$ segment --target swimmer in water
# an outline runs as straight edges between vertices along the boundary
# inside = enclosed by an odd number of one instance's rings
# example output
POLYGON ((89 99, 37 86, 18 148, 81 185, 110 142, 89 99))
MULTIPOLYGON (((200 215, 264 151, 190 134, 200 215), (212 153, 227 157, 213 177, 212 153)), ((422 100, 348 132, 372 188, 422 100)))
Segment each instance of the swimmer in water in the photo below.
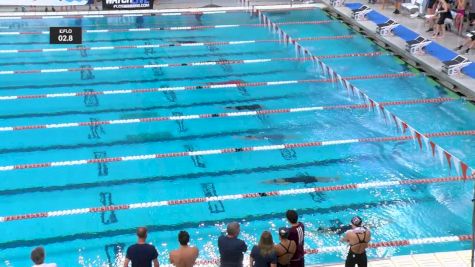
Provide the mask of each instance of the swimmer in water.
POLYGON ((289 184, 302 183, 306 185, 308 184, 317 183, 322 183, 334 182, 340 179, 337 177, 322 177, 306 175, 298 175, 298 176, 287 178, 279 178, 265 181, 262 183, 271 184, 275 184, 282 185, 289 184))
POLYGON ((226 107, 226 109, 239 110, 239 111, 243 110, 247 110, 251 111, 260 110, 264 107, 258 104, 253 104, 251 105, 246 105, 236 106, 232 106, 226 107))
POLYGON ((195 17, 196 21, 200 23, 200 25, 202 21, 201 18, 203 15, 202 13, 199 13, 195 14, 195 17))
POLYGON ((332 222, 333 225, 329 227, 324 227, 322 226, 318 227, 317 231, 320 233, 331 234, 335 234, 340 235, 351 229, 351 225, 346 225, 344 224, 338 219, 332 221, 333 223, 332 222))
POLYGON ((181 40, 177 40, 173 43, 184 44, 193 44, 197 42, 195 41, 189 40, 179 41, 181 40))
POLYGON ((291 138, 296 138, 293 136, 289 136, 281 134, 271 134, 269 135, 247 135, 242 137, 238 136, 236 136, 236 138, 240 138, 248 140, 276 140, 280 141, 291 138))

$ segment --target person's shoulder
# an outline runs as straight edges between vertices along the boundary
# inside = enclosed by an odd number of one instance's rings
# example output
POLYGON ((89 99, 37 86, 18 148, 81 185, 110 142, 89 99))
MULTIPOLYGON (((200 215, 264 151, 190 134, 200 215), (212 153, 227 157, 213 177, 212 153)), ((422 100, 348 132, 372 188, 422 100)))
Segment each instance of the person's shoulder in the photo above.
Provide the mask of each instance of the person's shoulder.
POLYGON ((157 250, 155 246, 151 244, 144 244, 146 245, 145 248, 146 249, 153 252, 156 252, 157 250))

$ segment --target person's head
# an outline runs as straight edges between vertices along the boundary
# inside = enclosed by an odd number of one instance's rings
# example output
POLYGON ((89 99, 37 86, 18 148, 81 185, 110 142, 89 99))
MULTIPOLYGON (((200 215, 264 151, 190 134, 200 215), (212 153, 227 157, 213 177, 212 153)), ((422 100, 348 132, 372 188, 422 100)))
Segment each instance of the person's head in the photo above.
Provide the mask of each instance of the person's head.
POLYGON ((261 235, 258 246, 261 254, 262 256, 266 256, 270 254, 274 251, 274 244, 272 236, 270 232, 266 231, 264 231, 261 235))
POLYGON ((180 231, 178 235, 178 238, 180 245, 184 246, 188 245, 188 243, 190 239, 189 233, 186 231, 180 231))
POLYGON ((298 222, 298 215, 296 211, 294 210, 287 210, 286 215, 287 220, 292 224, 294 224, 298 222))
POLYGON ((362 219, 358 216, 356 216, 352 218, 351 221, 351 225, 353 228, 360 227, 362 224, 362 219))
POLYGON ((39 265, 44 263, 45 256, 45 252, 43 247, 36 247, 31 253, 31 260, 36 264, 34 265, 39 265))
POLYGON ((229 236, 236 237, 239 235, 240 231, 240 226, 238 222, 232 222, 227 225, 227 233, 229 236))
POLYGON ((285 227, 280 227, 278 231, 280 239, 283 240, 288 239, 289 233, 289 229, 285 227))
POLYGON ((147 238, 147 229, 144 227, 140 227, 138 228, 136 233, 138 238, 144 240, 147 238))

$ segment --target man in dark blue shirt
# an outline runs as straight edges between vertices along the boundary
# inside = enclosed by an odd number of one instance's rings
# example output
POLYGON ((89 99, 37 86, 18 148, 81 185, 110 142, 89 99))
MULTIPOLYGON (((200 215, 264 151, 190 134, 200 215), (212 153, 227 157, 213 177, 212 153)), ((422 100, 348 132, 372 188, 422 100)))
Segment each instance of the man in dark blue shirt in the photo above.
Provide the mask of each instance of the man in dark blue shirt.
POLYGON ((132 267, 152 267, 152 261, 154 266, 155 267, 159 267, 159 263, 157 259, 158 253, 154 246, 150 245, 151 244, 146 244, 147 233, 147 229, 144 227, 138 227, 137 232, 138 239, 137 244, 130 246, 127 250, 126 257, 124 263, 124 267, 128 267, 130 262, 132 262, 132 267))
POLYGON ((247 246, 243 240, 237 238, 240 232, 240 226, 238 222, 232 222, 227 225, 227 236, 223 235, 218 238, 218 246, 220 254, 220 267, 243 267, 243 255, 247 250, 247 246))

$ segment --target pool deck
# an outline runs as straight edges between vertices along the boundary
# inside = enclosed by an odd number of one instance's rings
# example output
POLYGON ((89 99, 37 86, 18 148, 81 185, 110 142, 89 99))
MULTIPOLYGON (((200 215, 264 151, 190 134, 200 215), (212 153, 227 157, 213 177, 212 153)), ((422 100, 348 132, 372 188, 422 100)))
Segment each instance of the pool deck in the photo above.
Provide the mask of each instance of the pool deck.
MULTIPOLYGON (((366 34, 371 38, 384 47, 391 49, 395 54, 405 58, 406 61, 412 65, 422 69, 430 75, 436 77, 439 82, 451 89, 464 95, 471 100, 475 100, 475 79, 465 75, 450 77, 441 71, 443 63, 430 55, 420 55, 414 56, 405 50, 406 42, 397 36, 381 36, 376 33, 376 24, 370 21, 356 21, 351 18, 352 12, 350 9, 344 6, 340 7, 331 7, 328 0, 323 0, 328 6, 328 10, 335 13, 342 19, 348 23, 354 25, 356 29, 366 34)), ((404 14, 396 15, 392 14, 393 8, 389 7, 383 10, 381 4, 368 5, 368 6, 385 16, 390 18, 425 37, 429 38, 431 34, 425 32, 426 28, 424 20, 419 18, 410 18, 408 14, 404 14)), ((464 37, 451 32, 447 32, 445 38, 433 40, 445 47, 451 49, 455 48, 463 42, 464 37)), ((472 50, 468 55, 463 55, 473 62, 475 62, 475 57, 472 50)), ((350 0, 349 2, 358 2, 366 5, 368 1, 350 0)))
MULTIPOLYGON (((402 256, 396 256, 389 258, 385 259, 381 259, 370 261, 368 265, 370 267, 470 267, 471 255, 471 250, 465 250, 463 251, 443 252, 435 253, 421 254, 417 254, 402 256)), ((344 266, 344 262, 340 264, 332 265, 324 265, 324 267, 339 267, 344 266)))

